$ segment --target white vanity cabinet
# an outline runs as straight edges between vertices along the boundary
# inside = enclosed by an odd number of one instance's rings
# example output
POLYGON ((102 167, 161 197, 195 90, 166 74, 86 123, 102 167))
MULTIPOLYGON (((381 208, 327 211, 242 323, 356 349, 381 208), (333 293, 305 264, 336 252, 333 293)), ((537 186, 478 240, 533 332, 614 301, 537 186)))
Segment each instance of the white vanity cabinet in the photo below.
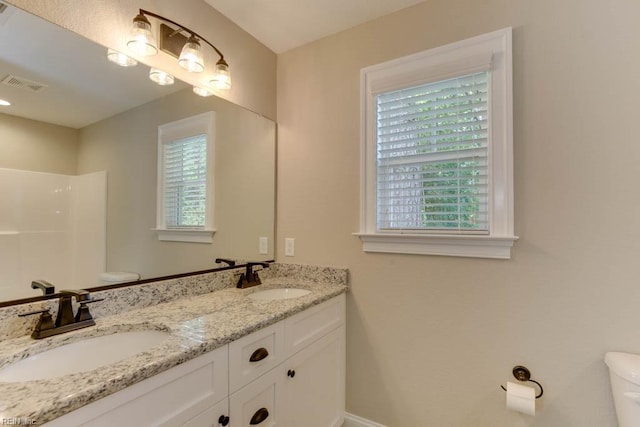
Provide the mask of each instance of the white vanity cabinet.
POLYGON ((230 414, 232 427, 249 427, 253 426, 268 427, 280 426, 289 427, 340 427, 344 420, 345 356, 345 296, 341 295, 288 318, 277 324, 249 335, 229 345, 230 367, 230 414), (274 359, 270 363, 268 356, 252 367, 246 356, 262 348, 266 337, 272 337, 274 359), (252 371, 263 371, 261 376, 246 375, 252 371), (242 360, 233 359, 239 354, 244 355, 242 360), (284 334, 284 339, 277 339, 280 333, 284 334), (268 370, 264 367, 278 365, 268 370), (278 345, 285 347, 280 351, 278 345))
POLYGON ((228 356, 227 345, 206 354, 186 362, 150 378, 149 378, 51 421, 44 425, 51 427, 87 426, 94 427, 133 426, 169 426, 188 425, 192 427, 201 427, 219 426, 210 419, 217 420, 222 416, 228 416, 228 356), (211 413, 205 422, 201 418, 202 413, 211 413))
POLYGON ((244 427, 340 427, 344 419, 345 355, 345 296, 342 294, 237 340, 227 345, 140 382, 47 423, 47 427, 92 426, 163 426, 216 427, 221 426, 244 427))

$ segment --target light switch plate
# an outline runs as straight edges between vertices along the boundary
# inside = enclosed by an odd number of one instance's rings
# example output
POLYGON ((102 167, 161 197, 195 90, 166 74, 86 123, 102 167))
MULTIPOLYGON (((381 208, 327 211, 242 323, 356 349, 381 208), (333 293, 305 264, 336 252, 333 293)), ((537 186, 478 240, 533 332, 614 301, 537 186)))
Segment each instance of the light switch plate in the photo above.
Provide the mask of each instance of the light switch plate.
POLYGON ((259 254, 268 254, 268 237, 259 237, 259 254))
POLYGON ((293 257, 295 254, 295 239, 293 238, 285 238, 285 256, 288 256, 293 257))

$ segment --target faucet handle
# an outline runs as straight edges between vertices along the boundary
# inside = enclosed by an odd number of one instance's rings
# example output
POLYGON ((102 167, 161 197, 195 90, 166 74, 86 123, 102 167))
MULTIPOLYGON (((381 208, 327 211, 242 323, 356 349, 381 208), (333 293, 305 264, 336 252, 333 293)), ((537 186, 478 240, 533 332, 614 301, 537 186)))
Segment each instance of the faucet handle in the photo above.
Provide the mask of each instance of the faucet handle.
POLYGON ((31 311, 32 312, 21 313, 17 315, 20 317, 25 317, 33 315, 40 314, 49 313, 50 311, 50 309, 48 308, 44 308, 46 309, 31 311))
POLYGON ((55 325, 51 314, 49 308, 45 308, 47 309, 32 311, 33 312, 23 313, 19 314, 20 317, 24 317, 37 314, 41 314, 41 315, 31 335, 31 337, 35 339, 42 338, 42 331, 53 330, 55 327, 55 325))
POLYGON ((75 317, 75 322, 79 322, 87 320, 91 320, 94 318, 91 314, 87 305, 93 303, 105 300, 102 298, 91 298, 88 300, 81 301, 75 317))

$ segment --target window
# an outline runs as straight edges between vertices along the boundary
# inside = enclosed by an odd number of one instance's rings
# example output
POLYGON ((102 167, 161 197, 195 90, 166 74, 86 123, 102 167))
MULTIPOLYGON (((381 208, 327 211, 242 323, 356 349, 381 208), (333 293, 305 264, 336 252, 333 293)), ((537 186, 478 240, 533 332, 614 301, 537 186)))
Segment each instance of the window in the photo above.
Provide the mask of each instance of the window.
POLYGON ((212 227, 213 171, 214 124, 215 116, 213 112, 203 114, 158 126, 158 193, 157 226, 159 240, 211 243, 214 231, 212 227))
POLYGON ((362 204, 360 237, 365 251, 500 258, 510 258, 511 247, 516 239, 513 230, 511 47, 511 29, 505 29, 367 68, 362 70, 362 204))

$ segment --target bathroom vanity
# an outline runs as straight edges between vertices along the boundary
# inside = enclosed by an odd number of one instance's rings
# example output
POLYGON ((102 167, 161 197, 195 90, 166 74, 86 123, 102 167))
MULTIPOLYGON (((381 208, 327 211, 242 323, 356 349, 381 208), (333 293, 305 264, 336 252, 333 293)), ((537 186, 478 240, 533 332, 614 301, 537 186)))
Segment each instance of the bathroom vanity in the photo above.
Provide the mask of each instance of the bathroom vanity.
POLYGON ((6 365, 34 353, 92 337, 130 331, 154 330, 169 332, 165 340, 144 352, 96 369, 28 382, 0 383, 0 417, 20 418, 53 427, 81 425, 102 426, 124 425, 201 426, 340 426, 344 419, 345 340, 345 293, 347 289, 345 272, 343 282, 305 280, 291 276, 268 278, 262 285, 247 289, 226 288, 212 292, 99 318, 95 327, 33 342, 23 338, 6 341, 13 350, 4 350, 0 356, 6 365), (282 288, 295 288, 310 291, 305 294, 275 293, 272 299, 251 298, 251 294, 282 288))

